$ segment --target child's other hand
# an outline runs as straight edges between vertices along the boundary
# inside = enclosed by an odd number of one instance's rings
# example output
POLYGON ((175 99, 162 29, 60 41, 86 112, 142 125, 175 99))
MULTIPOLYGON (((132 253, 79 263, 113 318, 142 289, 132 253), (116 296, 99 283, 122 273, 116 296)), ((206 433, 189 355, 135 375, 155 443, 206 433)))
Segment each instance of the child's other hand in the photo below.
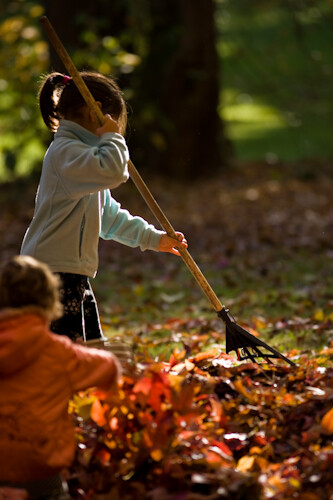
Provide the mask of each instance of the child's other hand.
POLYGON ((165 234, 162 235, 160 241, 158 248, 158 251, 163 252, 168 252, 174 254, 178 256, 180 255, 179 250, 178 252, 177 247, 186 248, 188 247, 188 245, 183 233, 179 232, 176 232, 177 237, 178 239, 177 240, 165 234))
POLYGON ((117 121, 116 121, 108 114, 106 114, 105 116, 104 114, 105 120, 104 124, 100 127, 96 129, 96 134, 100 137, 105 133, 110 132, 115 133, 119 133, 119 127, 117 121))

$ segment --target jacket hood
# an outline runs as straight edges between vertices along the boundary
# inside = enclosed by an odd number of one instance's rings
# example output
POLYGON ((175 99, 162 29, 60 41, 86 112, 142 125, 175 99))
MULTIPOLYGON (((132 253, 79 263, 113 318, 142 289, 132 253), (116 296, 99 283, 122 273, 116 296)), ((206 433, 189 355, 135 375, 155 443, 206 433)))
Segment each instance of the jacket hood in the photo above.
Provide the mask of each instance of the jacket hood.
POLYGON ((57 130, 54 136, 54 139, 63 138, 72 139, 77 139, 91 146, 98 146, 100 141, 100 137, 94 134, 75 122, 62 119, 57 130))
POLYGON ((48 321, 43 312, 35 308, 28 308, 19 310, 11 309, 4 310, 0 312, 0 375, 8 375, 21 370, 39 355, 47 341, 48 337, 48 321))

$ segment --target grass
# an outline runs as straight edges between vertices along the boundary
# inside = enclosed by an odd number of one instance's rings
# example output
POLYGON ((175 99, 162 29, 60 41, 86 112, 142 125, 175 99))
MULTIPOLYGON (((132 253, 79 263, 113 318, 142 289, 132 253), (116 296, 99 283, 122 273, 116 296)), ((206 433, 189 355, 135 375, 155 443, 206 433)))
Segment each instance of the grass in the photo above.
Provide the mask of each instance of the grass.
MULTIPOLYGON (((214 262, 208 263, 204 272, 213 289, 224 305, 229 308, 236 321, 246 328, 257 330, 263 340, 283 352, 287 352, 293 349, 310 352, 314 350, 318 352, 333 340, 333 321, 330 298, 333 292, 333 261, 329 267, 321 255, 314 256, 312 252, 304 251, 286 255, 274 263, 274 255, 267 273, 263 274, 257 269, 245 267, 239 258, 232 260, 228 268, 217 273, 214 262)), ((96 293, 100 300, 101 310, 107 333, 110 337, 122 335, 132 340, 139 337, 144 345, 148 343, 147 351, 164 358, 176 348, 181 350, 183 343, 189 335, 209 336, 203 343, 202 350, 208 349, 213 345, 220 345, 224 350, 224 325, 217 317, 214 310, 181 261, 176 263, 177 271, 173 278, 159 281, 157 269, 152 283, 148 269, 145 275, 143 262, 142 273, 139 286, 131 276, 119 278, 119 273, 106 268, 95 280, 96 293)))
POLYGON ((221 95, 220 116, 225 119, 227 132, 233 144, 236 157, 243 161, 263 159, 269 162, 302 160, 312 158, 332 158, 333 148, 330 134, 333 124, 333 107, 331 78, 333 73, 333 55, 331 50, 333 35, 330 27, 332 12, 324 1, 316 2, 316 7, 304 4, 300 10, 292 10, 287 2, 268 2, 266 6, 258 2, 248 2, 244 0, 239 2, 219 1, 217 21, 219 32, 218 50, 222 63, 222 77, 223 88, 221 95))

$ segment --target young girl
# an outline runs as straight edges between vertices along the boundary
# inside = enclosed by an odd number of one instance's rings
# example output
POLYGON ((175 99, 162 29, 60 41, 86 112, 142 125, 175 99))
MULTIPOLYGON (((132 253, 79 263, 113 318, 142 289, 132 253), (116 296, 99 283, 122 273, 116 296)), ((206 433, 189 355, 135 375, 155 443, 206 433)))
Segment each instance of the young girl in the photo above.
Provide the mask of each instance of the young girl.
POLYGON ((58 279, 46 265, 28 256, 18 256, 10 260, 0 271, 0 498, 26 498, 24 490, 35 500, 59 500, 67 497, 63 488, 60 471, 70 465, 74 458, 75 446, 73 422, 68 412, 68 402, 74 393, 94 386, 109 389, 116 385, 120 371, 118 361, 112 353, 75 344, 68 337, 51 334, 48 327, 50 320, 57 318, 62 312, 58 291, 58 279))
POLYGON ((82 77, 105 116, 105 123, 100 128, 94 113, 87 107, 72 78, 58 73, 49 74, 44 80, 39 93, 40 110, 47 127, 56 134, 45 156, 36 201, 34 217, 24 237, 21 253, 32 256, 48 264, 53 271, 59 274, 62 282, 62 299, 64 306, 64 316, 50 326, 54 332, 67 335, 73 340, 80 338, 88 339, 103 338, 96 301, 88 279, 96 275, 98 264, 98 237, 117 241, 128 246, 179 254, 177 247, 188 247, 183 234, 177 231, 178 242, 139 217, 132 217, 111 195, 109 188, 115 188, 129 178, 127 167, 129 155, 124 136, 127 120, 126 106, 119 88, 113 80, 99 73, 81 72, 82 77))

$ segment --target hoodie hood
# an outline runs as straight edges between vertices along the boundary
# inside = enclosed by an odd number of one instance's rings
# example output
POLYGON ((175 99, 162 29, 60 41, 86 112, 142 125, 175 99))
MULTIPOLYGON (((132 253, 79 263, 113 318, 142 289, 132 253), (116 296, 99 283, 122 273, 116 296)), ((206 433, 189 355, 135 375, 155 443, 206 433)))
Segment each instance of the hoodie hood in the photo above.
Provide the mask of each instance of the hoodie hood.
POLYGON ((41 311, 37 309, 20 309, 22 310, 8 309, 0 312, 0 375, 9 375, 23 369, 34 359, 39 355, 47 341, 49 333, 48 328, 48 321, 41 311))
POLYGON ((100 142, 100 137, 94 134, 75 122, 62 119, 57 130, 54 136, 54 139, 65 138, 72 140, 74 139, 79 140, 91 146, 98 146, 100 142))

